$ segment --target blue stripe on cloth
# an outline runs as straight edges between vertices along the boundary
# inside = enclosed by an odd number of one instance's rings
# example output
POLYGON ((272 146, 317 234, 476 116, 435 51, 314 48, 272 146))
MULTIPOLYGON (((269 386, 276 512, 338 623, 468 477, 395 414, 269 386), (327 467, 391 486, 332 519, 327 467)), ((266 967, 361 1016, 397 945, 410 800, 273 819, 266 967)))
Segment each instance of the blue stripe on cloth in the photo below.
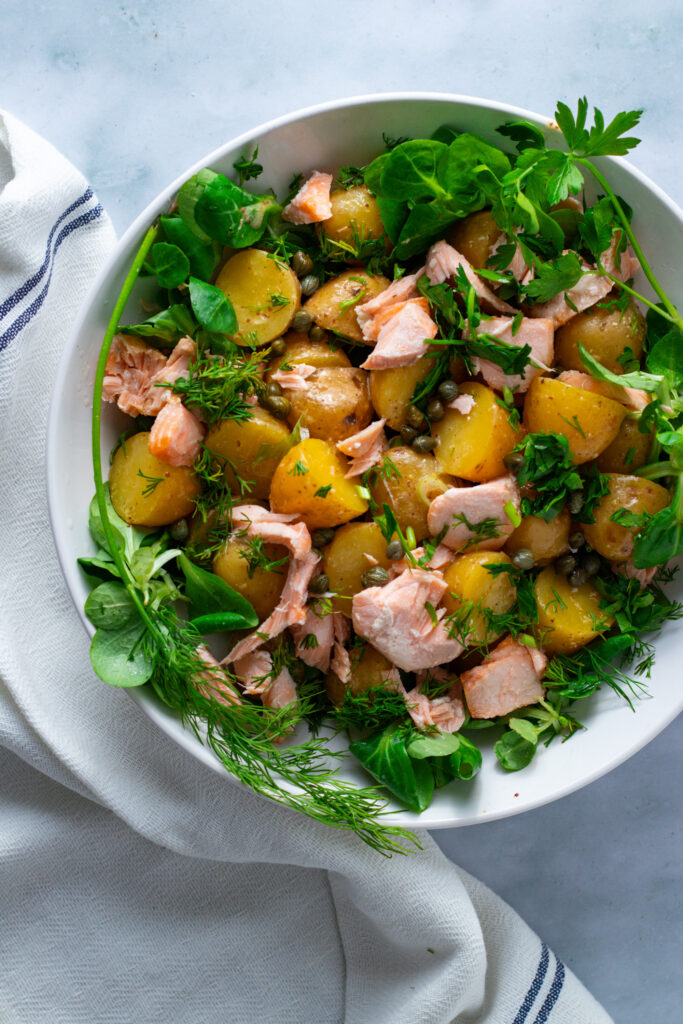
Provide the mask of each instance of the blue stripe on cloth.
POLYGON ((103 207, 99 203, 97 206, 76 218, 61 229, 54 244, 48 277, 43 289, 33 301, 0 337, 0 351, 4 350, 29 322, 41 307, 48 292, 54 268, 54 258, 63 240, 69 236, 73 231, 90 223, 103 214, 103 207))
POLYGON ((535 1019, 534 1024, 545 1024, 559 996, 563 986, 565 978, 565 966, 560 960, 556 958, 556 971, 550 988, 538 1014, 535 1019))
POLYGON ((530 987, 518 1012, 512 1024, 524 1024, 527 1018, 533 1004, 541 988, 546 976, 549 964, 549 950, 546 944, 542 944, 541 956, 536 973, 530 987))
POLYGON ((0 304, 0 321, 19 303, 23 300, 42 279, 48 267, 52 255, 51 250, 53 237, 62 222, 74 211, 92 198, 94 194, 91 187, 88 187, 85 192, 64 211, 52 227, 47 241, 44 261, 36 273, 23 284, 12 294, 0 304))

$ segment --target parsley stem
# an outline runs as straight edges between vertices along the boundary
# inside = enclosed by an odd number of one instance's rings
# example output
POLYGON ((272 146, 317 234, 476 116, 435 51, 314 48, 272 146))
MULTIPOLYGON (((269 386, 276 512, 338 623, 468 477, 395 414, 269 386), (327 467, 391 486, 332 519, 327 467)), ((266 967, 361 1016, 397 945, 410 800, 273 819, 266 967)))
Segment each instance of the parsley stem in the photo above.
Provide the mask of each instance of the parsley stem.
POLYGON ((653 480, 665 477, 676 476, 676 473, 672 466, 670 461, 664 462, 653 462, 634 470, 634 474, 644 478, 653 480))

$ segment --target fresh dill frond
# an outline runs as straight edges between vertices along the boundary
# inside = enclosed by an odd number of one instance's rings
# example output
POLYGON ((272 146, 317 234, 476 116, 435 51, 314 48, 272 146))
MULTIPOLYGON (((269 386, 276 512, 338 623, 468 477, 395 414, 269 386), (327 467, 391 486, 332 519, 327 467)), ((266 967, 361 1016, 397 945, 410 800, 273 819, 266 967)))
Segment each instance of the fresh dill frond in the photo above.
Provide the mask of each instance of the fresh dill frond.
POLYGON ((197 409, 206 423, 211 424, 228 419, 243 422, 253 417, 252 406, 245 400, 254 395, 260 395, 264 387, 261 371, 264 353, 251 352, 248 356, 233 354, 229 358, 201 356, 191 365, 188 378, 179 377, 170 387, 174 394, 178 395, 187 407, 197 409))
POLYGON ((348 690, 345 694, 342 703, 338 706, 330 706, 329 715, 339 728, 372 731, 395 720, 406 718, 407 714, 405 701, 401 695, 382 683, 355 695, 348 690))
POLYGON ((282 566, 286 565, 289 561, 289 555, 278 558, 270 558, 266 550, 267 546, 261 536, 247 537, 245 530, 235 534, 239 538, 243 538, 243 545, 240 549, 239 556, 247 562, 248 575, 251 579, 257 570, 264 572, 279 572, 282 566))

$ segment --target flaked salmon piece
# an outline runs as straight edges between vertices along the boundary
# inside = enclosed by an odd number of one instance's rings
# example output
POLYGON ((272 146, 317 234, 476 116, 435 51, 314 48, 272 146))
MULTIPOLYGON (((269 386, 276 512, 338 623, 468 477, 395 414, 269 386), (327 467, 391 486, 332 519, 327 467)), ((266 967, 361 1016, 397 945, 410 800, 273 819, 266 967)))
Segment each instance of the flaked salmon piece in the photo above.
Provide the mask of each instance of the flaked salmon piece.
POLYGON ((333 615, 329 614, 322 615, 317 612, 315 604, 307 608, 305 618, 302 624, 290 626, 290 631, 295 643, 296 654, 306 664, 323 672, 328 672, 334 639, 334 628, 333 615))
POLYGON ((287 524, 299 519, 299 513, 276 513, 260 505, 252 504, 240 504, 233 509, 232 518, 233 526, 266 521, 287 524))
POLYGON ((180 339, 172 351, 166 363, 155 376, 153 386, 164 384, 172 384, 180 378, 188 379, 190 365, 197 361, 197 349, 196 344, 192 338, 186 336, 180 339))
POLYGON ((472 718, 481 719, 492 718, 510 713, 518 708, 533 704, 545 695, 541 680, 547 661, 542 652, 519 643, 508 637, 495 648, 482 664, 461 674, 461 680, 468 709, 472 718))
POLYGON ((418 295, 417 282, 424 273, 426 268, 422 268, 413 274, 406 275, 390 284, 386 289, 365 303, 356 306, 356 317, 365 340, 376 340, 377 334, 371 326, 372 321, 389 307, 405 301, 418 295))
POLYGON ((288 669, 284 666, 267 689, 262 693, 261 698, 263 705, 275 709, 281 709, 298 702, 298 696, 295 683, 288 669))
POLYGON ((464 415, 468 415, 472 410, 476 404, 473 396, 468 394, 462 394, 457 396, 447 404, 447 408, 456 410, 457 411, 464 415))
POLYGON ((330 663, 330 668, 345 685, 349 681, 351 674, 351 659, 346 647, 351 635, 351 627, 346 616, 339 612, 335 612, 331 617, 333 621, 334 644, 332 657, 330 663))
POLYGON ((420 297, 407 300, 387 319, 378 334, 376 345, 368 358, 360 367, 367 370, 414 365, 429 349, 428 341, 436 336, 437 326, 428 312, 429 306, 425 298, 420 297))
POLYGON ((177 401, 168 401, 156 416, 148 441, 148 448, 151 454, 162 461, 174 466, 191 466, 201 451, 200 443, 203 439, 206 431, 205 426, 174 396, 177 401))
POLYGON ((429 668, 453 660, 464 649, 457 641, 449 637, 442 620, 446 609, 436 611, 436 623, 432 617, 447 586, 440 573, 418 569, 408 569, 382 587, 370 587, 354 595, 352 605, 353 624, 356 633, 368 640, 395 665, 407 671, 429 668))
POLYGON ((620 281, 624 282, 635 276, 640 269, 640 264, 631 246, 627 246, 621 254, 617 253, 621 238, 621 230, 616 230, 613 235, 610 247, 601 254, 601 262, 605 270, 620 281))
POLYGON ((451 563, 454 557, 453 550, 443 543, 440 543, 433 552, 428 564, 430 569, 437 570, 441 570, 451 563))
POLYGON ((613 571, 618 574, 623 575, 630 579, 636 579, 639 583, 641 587, 645 587, 652 583, 657 573, 658 566, 641 569, 636 568, 633 562, 632 557, 626 561, 622 562, 611 562, 610 565, 613 571))
POLYGON ((266 650, 261 648, 245 655, 234 663, 233 669, 235 674, 243 684, 245 692, 250 695, 262 694, 272 683, 273 667, 271 654, 266 650))
POLYGON ((233 509, 232 522, 233 530, 245 529, 248 537, 260 536, 266 542, 286 547, 295 559, 300 559, 311 551, 311 536, 307 527, 303 522, 291 523, 292 516, 273 513, 258 506, 247 505, 233 509))
POLYGON ((306 618, 306 602, 309 584, 316 566, 320 560, 320 556, 313 551, 309 551, 301 558, 294 557, 291 561, 279 603, 269 617, 251 634, 238 642, 220 663, 224 664, 237 661, 258 648, 269 639, 276 637, 289 627, 303 624, 306 618))
POLYGON ((316 371, 316 367, 304 363, 300 363, 287 370, 277 369, 270 376, 270 380, 280 385, 283 390, 306 390, 309 386, 307 382, 308 378, 316 371))
POLYGON ((156 414, 171 393, 159 388, 151 397, 150 390, 156 375, 166 364, 166 357, 160 352, 139 339, 122 335, 115 335, 107 360, 103 382, 103 399, 112 403, 116 402, 122 411, 131 416, 156 414))
POLYGON ((455 551, 469 545, 481 550, 499 550, 515 528, 504 507, 511 503, 516 512, 520 514, 521 502, 520 494, 515 477, 510 474, 488 482, 468 487, 452 487, 432 500, 428 512, 428 524, 431 535, 436 536, 446 527, 447 532, 440 542, 455 551))
POLYGON ((512 333, 513 318, 499 317, 481 323, 480 330, 499 338, 506 343, 520 348, 528 344, 531 350, 529 357, 530 361, 525 368, 523 375, 509 375, 504 373, 500 366, 488 360, 475 356, 472 361, 475 372, 481 373, 486 383, 491 387, 501 392, 507 385, 512 391, 526 392, 534 376, 554 363, 554 328, 552 320, 547 318, 523 318, 516 333, 512 333))
POLYGON ((451 676, 438 667, 418 674, 417 686, 411 692, 401 688, 409 715, 418 729, 423 730, 435 728, 441 733, 451 733, 459 731, 466 718, 462 687, 458 678, 453 679, 447 693, 435 698, 428 697, 422 690, 430 676, 440 682, 450 682, 451 676))
POLYGON ((620 386, 606 381, 601 381, 589 374, 574 370, 568 370, 559 374, 557 379, 561 382, 577 388, 595 393, 619 402, 629 408, 639 412, 645 408, 650 400, 650 395, 643 390, 620 386))
POLYGON ((337 449, 352 460, 345 475, 348 478, 361 475, 381 460, 386 444, 386 438, 384 432, 385 419, 380 419, 372 423, 366 428, 336 444, 337 449))
POLYGON ((282 212, 282 219, 294 224, 308 224, 322 222, 332 216, 332 209, 330 199, 330 194, 333 178, 331 174, 318 171, 314 171, 301 187, 290 203, 286 205, 282 212))
POLYGON ((461 266, 468 280, 475 290, 481 306, 484 311, 510 314, 514 316, 517 311, 507 303, 502 300, 480 279, 467 259, 452 246, 443 240, 433 245, 428 252, 426 264, 426 272, 432 284, 439 284, 447 281, 455 275, 461 266))
POLYGON ((377 342, 383 329, 395 315, 399 313, 404 307, 417 304, 427 313, 429 313, 429 302, 424 296, 415 295, 404 300, 388 304, 376 314, 372 320, 367 324, 365 338, 369 342, 377 342))
POLYGON ((230 686, 225 671, 214 657, 202 643, 196 649, 197 655, 207 668, 195 675, 194 682, 197 690, 208 699, 213 699, 226 706, 240 704, 240 697, 234 688, 230 686))

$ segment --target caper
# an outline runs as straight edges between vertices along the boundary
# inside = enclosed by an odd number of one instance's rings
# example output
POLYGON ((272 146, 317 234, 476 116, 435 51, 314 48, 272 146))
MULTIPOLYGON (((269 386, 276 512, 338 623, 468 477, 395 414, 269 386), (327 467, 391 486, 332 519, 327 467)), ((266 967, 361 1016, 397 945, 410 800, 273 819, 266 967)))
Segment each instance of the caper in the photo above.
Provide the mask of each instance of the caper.
POLYGON ((189 526, 186 519, 183 518, 172 524, 169 530, 170 535, 173 540, 179 542, 185 541, 189 535, 189 526))
POLYGON ((406 420, 409 425, 417 429, 423 428, 425 423, 425 418, 423 413, 416 406, 410 405, 406 415, 406 420))
POLYGON ((265 391, 266 395, 271 396, 281 396, 283 392, 282 393, 282 388, 276 381, 270 381, 266 386, 265 391))
POLYGON ((409 445, 413 442, 418 435, 418 432, 413 426, 406 425, 400 429, 400 436, 404 444, 409 445))
POLYGON ((311 543, 314 548, 321 549, 330 543, 334 538, 334 530, 330 528, 321 528, 313 531, 311 535, 311 543))
POLYGON ((309 584, 309 592, 313 594, 320 595, 327 593, 329 590, 329 579, 327 575, 322 573, 313 578, 309 584))
POLYGON ((520 548, 511 555, 511 560, 514 566, 521 570, 529 570, 533 568, 535 563, 533 552, 527 548, 520 548))
POLYGON ((568 575, 568 581, 571 586, 576 587, 581 586, 587 582, 587 575, 582 568, 577 568, 568 575))
POLYGON ((390 439, 387 446, 391 449, 403 446, 404 442, 400 435, 396 435, 390 439))
POLYGON ((270 355, 278 357, 284 355, 286 351, 286 343, 283 337, 275 339, 271 344, 270 349, 270 355))
POLYGON ((440 398, 445 402, 450 402, 459 395, 459 386, 455 381, 448 379, 450 380, 444 380, 438 387, 437 392, 440 398))
POLYGON ((398 540, 394 540, 387 545, 386 552, 386 557, 393 561, 401 559, 404 553, 402 543, 398 540))
POLYGON ((444 405, 438 398, 434 398, 429 401, 426 410, 427 417, 432 421, 436 422, 442 419, 445 413, 444 405))
POLYGON ((415 439, 412 443, 412 447, 414 451, 420 454, 425 454, 434 450, 437 445, 437 439, 428 434, 424 434, 415 438, 415 439))
POLYGON ((317 325, 314 325, 310 330, 309 335, 311 339, 316 342, 319 342, 324 340, 326 336, 326 333, 324 329, 317 325))
POLYGON ((525 466, 525 458, 523 452, 511 451, 503 458, 503 462, 506 468, 512 473, 517 473, 525 466))
POLYGON ((581 568, 588 578, 595 576, 600 571, 601 563, 599 556, 592 552, 584 556, 581 562, 581 568))
POLYGON ((309 273, 301 279, 300 284, 302 294, 306 296, 312 295, 320 286, 320 279, 315 275, 309 273))
POLYGON ((271 395, 266 395, 262 402, 263 406, 275 417, 282 420, 286 419, 289 415, 291 410, 291 402, 283 396, 271 395))
POLYGON ((304 333, 309 331, 313 323, 313 318, 310 313, 302 309, 297 312, 293 318, 291 325, 292 329, 297 332, 304 333))
POLYGON ((584 501, 583 490, 575 490, 570 492, 569 492, 567 500, 567 508, 571 515, 575 515, 579 513, 583 507, 584 501))
POLYGON ((568 538, 568 543, 571 550, 576 551, 585 545, 585 536, 579 529, 571 533, 568 538))
POLYGON ((567 575, 575 570, 577 563, 576 558, 570 554, 566 554, 557 559, 555 565, 556 571, 562 575, 567 575))
POLYGON ((390 573, 385 569, 380 566, 373 566, 364 572, 361 578, 361 583, 364 588, 374 587, 376 586, 381 587, 390 581, 390 573))
POLYGON ((291 259, 291 266, 298 277, 302 277, 311 273, 314 266, 313 261, 310 256, 303 251, 299 250, 294 253, 291 259))

